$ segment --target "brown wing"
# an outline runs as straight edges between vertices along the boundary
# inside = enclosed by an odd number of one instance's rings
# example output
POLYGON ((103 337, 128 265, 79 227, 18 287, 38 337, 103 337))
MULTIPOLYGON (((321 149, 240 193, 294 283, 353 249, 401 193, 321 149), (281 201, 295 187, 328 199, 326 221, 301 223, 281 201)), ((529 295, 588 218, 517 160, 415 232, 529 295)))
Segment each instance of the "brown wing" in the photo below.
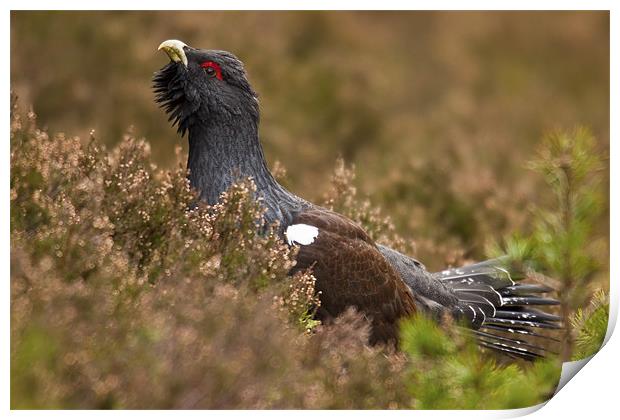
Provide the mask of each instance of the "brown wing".
POLYGON ((378 250, 375 244, 363 229, 350 220, 336 213, 323 209, 313 209, 296 214, 292 224, 303 224, 318 227, 318 234, 309 245, 301 245, 297 258, 296 270, 312 267, 317 281, 317 289, 321 291, 321 307, 318 312, 319 318, 324 319, 337 316, 351 305, 371 319, 372 330, 370 339, 371 343, 382 342, 398 342, 398 320, 415 312, 413 296, 396 271, 378 250))

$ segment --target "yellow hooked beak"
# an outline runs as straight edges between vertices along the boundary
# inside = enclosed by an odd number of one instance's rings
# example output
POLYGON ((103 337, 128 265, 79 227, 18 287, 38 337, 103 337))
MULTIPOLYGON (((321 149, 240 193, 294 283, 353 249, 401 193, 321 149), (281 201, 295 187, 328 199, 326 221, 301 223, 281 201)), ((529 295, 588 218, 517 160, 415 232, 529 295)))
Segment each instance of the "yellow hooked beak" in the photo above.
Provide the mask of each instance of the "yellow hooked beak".
POLYGON ((185 53, 183 48, 187 45, 181 41, 177 40, 166 40, 159 45, 158 50, 163 50, 169 57, 172 61, 177 62, 182 62, 187 68, 188 61, 185 53))

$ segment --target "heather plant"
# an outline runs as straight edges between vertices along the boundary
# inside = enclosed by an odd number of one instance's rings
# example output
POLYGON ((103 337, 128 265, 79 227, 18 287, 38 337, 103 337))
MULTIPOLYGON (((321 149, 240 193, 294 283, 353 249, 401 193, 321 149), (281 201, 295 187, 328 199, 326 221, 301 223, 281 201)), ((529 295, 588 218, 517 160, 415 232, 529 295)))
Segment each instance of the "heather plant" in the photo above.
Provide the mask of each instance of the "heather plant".
MULTIPOLYGON (((87 142, 61 134, 52 136, 37 127, 35 116, 13 112, 11 118, 11 402, 12 408, 488 408, 515 407, 540 402, 547 398, 558 375, 551 363, 517 366, 494 360, 493 353, 481 353, 470 339, 445 326, 447 332, 420 316, 404 323, 402 351, 367 346, 369 323, 352 309, 326 325, 312 319, 319 302, 311 271, 288 277, 297 250, 282 243, 274 227, 262 227, 262 207, 253 198, 254 186, 251 180, 242 180, 223 195, 215 207, 198 204, 180 163, 174 171, 162 171, 150 163, 149 144, 130 135, 108 152, 93 135, 87 142), (450 390, 442 399, 441 390, 450 390)), ((339 162, 333 191, 350 191, 343 195, 334 194, 331 203, 373 229, 374 237, 391 239, 390 226, 368 205, 359 208, 349 173, 339 162)))
POLYGON ((128 135, 118 147, 108 153, 93 137, 85 146, 77 139, 59 135, 52 137, 37 128, 34 113, 24 118, 16 112, 12 116, 11 230, 12 264, 11 296, 12 404, 14 408, 197 407, 223 408, 298 407, 406 407, 407 396, 391 366, 398 361, 366 346, 367 326, 358 315, 351 314, 323 330, 311 317, 319 304, 311 272, 287 277, 296 253, 282 242, 271 227, 261 230, 263 209, 253 198, 254 186, 251 180, 242 181, 224 194, 217 205, 210 207, 198 204, 181 168, 172 172, 160 171, 149 163, 148 143, 128 135), (344 367, 353 364, 365 365, 386 378, 368 386, 377 395, 359 397, 361 381, 367 378, 364 367, 349 373, 344 367))
POLYGON ((355 166, 347 167, 343 158, 338 158, 331 179, 330 187, 324 195, 322 204, 327 208, 342 214, 364 227, 369 236, 378 242, 394 248, 404 250, 403 248, 407 245, 403 238, 399 236, 390 218, 382 215, 380 207, 373 207, 368 198, 359 198, 357 189, 354 183, 355 179, 355 166))

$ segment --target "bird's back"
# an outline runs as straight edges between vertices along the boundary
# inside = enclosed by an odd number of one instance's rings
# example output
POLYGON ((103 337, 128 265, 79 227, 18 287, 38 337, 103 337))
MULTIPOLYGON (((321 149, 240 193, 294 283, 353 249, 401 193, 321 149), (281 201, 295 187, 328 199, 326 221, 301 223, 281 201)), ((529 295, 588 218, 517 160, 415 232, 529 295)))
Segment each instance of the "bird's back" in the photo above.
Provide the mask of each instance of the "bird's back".
POLYGON ((327 320, 334 318, 350 307, 354 307, 371 321, 371 343, 384 342, 396 343, 398 339, 398 319, 412 315, 415 311, 415 304, 412 292, 405 284, 396 270, 381 253, 374 242, 361 227, 345 217, 332 211, 316 207, 296 214, 292 224, 286 228, 285 235, 289 243, 300 246, 295 270, 311 269, 317 280, 317 288, 320 292, 321 305, 317 313, 320 319, 327 320))

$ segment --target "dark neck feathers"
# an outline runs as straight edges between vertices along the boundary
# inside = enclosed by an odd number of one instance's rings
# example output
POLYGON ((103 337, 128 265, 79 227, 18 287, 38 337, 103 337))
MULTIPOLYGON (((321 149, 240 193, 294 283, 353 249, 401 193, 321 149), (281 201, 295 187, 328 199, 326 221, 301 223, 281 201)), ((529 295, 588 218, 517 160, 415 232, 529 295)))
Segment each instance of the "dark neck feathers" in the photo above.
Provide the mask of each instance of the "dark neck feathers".
POLYGON ((202 121, 189 129, 189 149, 188 164, 190 185, 199 192, 201 199, 212 205, 218 202, 220 194, 228 189, 233 183, 248 177, 253 179, 257 188, 257 194, 263 201, 267 211, 266 216, 267 222, 271 223, 277 220, 286 224, 290 212, 300 207, 303 201, 286 190, 274 179, 267 166, 258 136, 258 121, 250 115, 235 115, 233 119, 215 116, 206 121, 202 121))

